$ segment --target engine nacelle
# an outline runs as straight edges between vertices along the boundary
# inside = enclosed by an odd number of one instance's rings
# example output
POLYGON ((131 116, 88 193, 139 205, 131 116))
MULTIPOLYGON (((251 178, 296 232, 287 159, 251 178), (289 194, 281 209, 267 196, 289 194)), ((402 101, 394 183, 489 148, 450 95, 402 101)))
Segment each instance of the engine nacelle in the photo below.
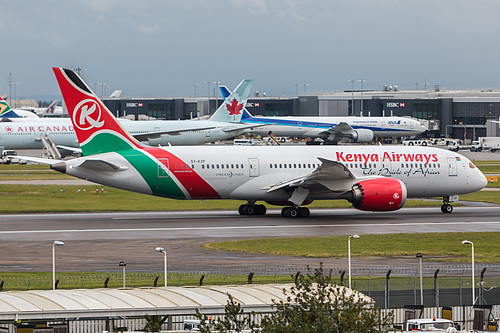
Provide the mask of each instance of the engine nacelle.
POLYGON ((353 141, 363 143, 368 143, 372 142, 374 138, 374 132, 368 129, 356 129, 353 134, 352 137, 353 141))
POLYGON ((354 185, 352 190, 342 195, 341 198, 347 199, 357 209, 365 211, 390 211, 397 210, 403 207, 406 201, 407 195, 407 190, 405 184, 400 180, 392 178, 379 178, 375 179, 365 180, 354 185))

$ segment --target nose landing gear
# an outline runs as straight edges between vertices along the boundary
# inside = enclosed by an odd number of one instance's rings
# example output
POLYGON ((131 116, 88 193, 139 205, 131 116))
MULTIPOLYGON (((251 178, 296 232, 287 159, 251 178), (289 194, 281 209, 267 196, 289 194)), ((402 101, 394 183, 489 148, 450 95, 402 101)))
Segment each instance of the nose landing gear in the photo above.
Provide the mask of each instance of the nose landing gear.
POLYGON ((451 213, 453 211, 453 207, 449 202, 449 196, 444 196, 443 199, 443 205, 441 207, 441 211, 444 213, 451 213))

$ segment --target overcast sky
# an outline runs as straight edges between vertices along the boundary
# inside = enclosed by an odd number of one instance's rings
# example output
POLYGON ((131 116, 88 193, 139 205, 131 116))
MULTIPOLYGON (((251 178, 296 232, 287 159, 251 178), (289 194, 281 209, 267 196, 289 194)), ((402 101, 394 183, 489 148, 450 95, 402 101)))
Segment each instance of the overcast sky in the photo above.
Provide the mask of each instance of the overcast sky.
POLYGON ((107 83, 107 94, 116 89, 122 89, 124 96, 160 97, 169 96, 194 96, 196 82, 198 96, 207 96, 207 81, 219 81, 233 89, 243 78, 254 78, 254 88, 271 96, 295 95, 297 82, 309 92, 342 91, 351 87, 348 79, 365 79, 364 89, 378 89, 384 84, 397 85, 402 89, 415 90, 417 81, 421 90, 428 81, 428 88, 438 84, 445 89, 500 88, 500 0, 273 0, 44 0, 0 0, 0 26, 3 48, 0 58, 0 93, 9 94, 9 72, 17 83, 16 92, 18 97, 36 98, 43 95, 60 95, 51 67, 85 68, 82 77, 92 87, 92 83, 107 83))

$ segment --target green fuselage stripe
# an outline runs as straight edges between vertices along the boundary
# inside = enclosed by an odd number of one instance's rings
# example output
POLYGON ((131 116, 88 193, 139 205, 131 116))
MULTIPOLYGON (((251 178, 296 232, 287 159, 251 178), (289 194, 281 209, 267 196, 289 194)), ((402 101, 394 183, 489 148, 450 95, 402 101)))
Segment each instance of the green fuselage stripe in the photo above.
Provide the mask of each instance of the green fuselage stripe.
MULTIPOLYGON (((149 186, 154 195, 176 199, 186 199, 184 194, 171 177, 159 167, 157 163, 148 156, 139 150, 132 150, 127 150, 116 152, 122 156, 138 171, 149 186)), ((131 179, 132 183, 135 180, 131 179)))

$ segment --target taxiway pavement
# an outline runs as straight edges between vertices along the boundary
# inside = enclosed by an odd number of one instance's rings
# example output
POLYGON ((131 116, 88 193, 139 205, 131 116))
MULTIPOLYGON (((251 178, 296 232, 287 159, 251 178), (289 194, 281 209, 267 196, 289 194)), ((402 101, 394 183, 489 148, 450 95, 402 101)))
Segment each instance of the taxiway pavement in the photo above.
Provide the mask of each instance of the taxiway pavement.
MULTIPOLYGON (((282 218, 278 210, 272 210, 264 217, 239 216, 235 211, 115 213, 48 214, 0 215, 0 271, 51 271, 52 241, 57 240, 65 242, 64 246, 57 249, 57 270, 70 271, 120 271, 118 261, 127 261, 127 271, 154 272, 163 272, 163 257, 154 251, 156 246, 163 246, 168 252, 169 272, 238 272, 259 271, 290 272, 323 262, 330 267, 347 267, 346 259, 317 259, 219 252, 201 249, 199 245, 209 242, 239 239, 277 237, 317 236, 384 233, 398 233, 500 231, 500 207, 455 207, 453 214, 442 214, 439 208, 404 208, 398 211, 376 213, 359 211, 352 209, 314 209, 309 219, 294 219, 282 218)), ((416 266, 415 258, 405 258, 353 259, 353 265, 359 267, 381 267, 416 266)))

